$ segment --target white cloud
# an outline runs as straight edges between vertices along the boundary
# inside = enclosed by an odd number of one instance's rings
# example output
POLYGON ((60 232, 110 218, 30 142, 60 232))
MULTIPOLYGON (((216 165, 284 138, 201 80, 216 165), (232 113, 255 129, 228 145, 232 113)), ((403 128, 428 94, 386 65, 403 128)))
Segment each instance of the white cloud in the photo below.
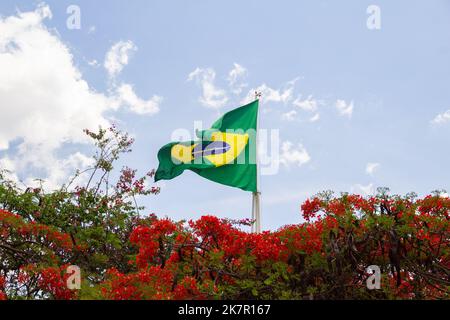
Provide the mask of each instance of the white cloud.
MULTIPOLYGON (((57 189, 63 184, 68 182, 69 175, 73 174, 78 169, 84 169, 90 167, 94 164, 94 159, 85 155, 80 152, 76 152, 65 157, 60 158, 55 156, 53 149, 39 146, 28 146, 22 150, 12 159, 16 165, 15 170, 17 172, 26 172, 30 174, 22 179, 26 186, 32 186, 37 184, 34 177, 30 172, 27 167, 31 165, 36 169, 39 169, 46 172, 46 174, 44 186, 51 190, 57 189), (35 165, 38 163, 42 163, 46 167, 35 165)), ((80 178, 84 179, 88 176, 85 175, 80 178)))
MULTIPOLYGON (((46 28, 43 21, 52 17, 50 7, 41 4, 35 11, 20 13, 16 16, 0 18, 0 98, 1 104, 0 149, 6 152, 0 162, 0 168, 12 168, 20 179, 30 182, 37 173, 48 182, 47 186, 54 187, 67 181, 67 176, 76 168, 82 169, 89 164, 88 158, 78 151, 61 158, 67 144, 83 144, 90 143, 81 129, 96 130, 99 125, 106 127, 111 124, 105 113, 109 111, 116 111, 123 103, 136 113, 155 113, 157 109, 155 104, 161 100, 154 98, 148 101, 144 101, 136 97, 133 90, 125 86, 122 91, 112 96, 97 92, 84 80, 82 75, 76 67, 70 50, 57 35, 46 28), (10 146, 14 140, 14 149, 10 146)), ((128 61, 122 56, 115 65, 112 59, 106 64, 113 74, 117 74, 128 61)))
POLYGON ((345 100, 337 100, 335 105, 340 114, 340 115, 345 116, 351 117, 353 113, 354 107, 354 102, 347 103, 345 100))
POLYGON ((91 60, 87 61, 87 62, 89 66, 94 67, 96 68, 100 66, 100 65, 96 59, 91 60))
MULTIPOLYGON (((248 70, 238 63, 234 63, 226 78, 228 82, 228 86, 225 90, 215 85, 216 73, 213 68, 197 68, 188 75, 188 81, 194 81, 199 85, 202 90, 202 95, 199 99, 200 103, 208 108, 219 109, 227 103, 233 95, 240 96, 244 88, 249 86, 244 80, 248 74, 248 70)), ((285 83, 278 89, 271 87, 264 83, 257 87, 254 87, 248 91, 244 98, 240 100, 241 106, 255 100, 255 92, 261 93, 261 104, 271 103, 269 102, 287 104, 293 100, 295 83, 300 79, 298 77, 285 83)), ((295 114, 292 111, 282 115, 282 119, 290 121, 295 114)), ((319 102, 311 98, 303 103, 319 104, 319 102)), ((303 102, 298 99, 296 102, 301 107, 303 102)), ((266 108, 261 112, 267 112, 270 110, 266 108)))
POLYGON ((235 62, 233 68, 229 73, 228 80, 230 84, 230 85, 234 85, 239 79, 247 75, 248 72, 247 69, 240 65, 236 63, 235 62))
POLYGON ((306 98, 307 99, 302 99, 301 96, 294 100, 292 104, 296 107, 306 112, 313 113, 315 114, 307 120, 312 123, 316 122, 321 119, 320 118, 320 113, 318 112, 319 106, 323 104, 323 101, 320 101, 316 99, 311 95, 306 98))
POLYGON ((291 110, 291 111, 284 113, 281 115, 282 120, 289 121, 294 121, 297 114, 297 111, 295 110, 291 110))
POLYGON ((2 124, 0 128, 0 142, 4 150, 8 148, 9 142, 18 138, 23 138, 27 143, 36 145, 44 143, 54 146, 58 146, 63 142, 84 142, 84 134, 79 130, 85 127, 93 129, 100 124, 106 125, 108 121, 102 116, 103 112, 110 109, 107 97, 92 90, 74 65, 72 56, 68 49, 57 36, 49 32, 41 22, 45 19, 51 17, 51 12, 48 6, 40 7, 33 12, 21 13, 17 16, 0 19, 0 93, 2 124))
MULTIPOLYGON (((115 98, 114 105, 118 106, 122 105, 128 107, 133 112, 140 115, 154 115, 160 111, 160 105, 162 102, 162 97, 155 95, 151 98, 147 100, 140 98, 135 92, 133 85, 125 83, 117 85, 115 80, 111 85, 110 91, 114 93, 115 91, 115 98)), ((137 50, 137 48, 132 41, 119 41, 112 46, 106 55, 104 65, 112 79, 118 76, 123 69, 130 62, 130 53, 137 50)))
POLYGON ((450 110, 447 110, 446 112, 439 114, 431 121, 433 125, 434 124, 438 125, 440 124, 444 124, 450 121, 450 110))
POLYGON ((280 163, 289 168, 292 165, 296 165, 299 167, 309 162, 310 162, 311 158, 306 149, 302 144, 298 144, 296 148, 293 143, 289 141, 282 142, 280 157, 280 163))
MULTIPOLYGON (((292 110, 281 114, 281 119, 285 121, 289 121, 290 122, 295 120, 298 114, 299 113, 295 110, 292 110)), ((318 112, 311 117, 307 120, 312 123, 316 122, 320 120, 320 115, 318 112)))
POLYGON ((257 91, 262 93, 263 95, 262 100, 265 102, 279 102, 286 103, 290 100, 292 99, 293 91, 293 87, 289 87, 285 89, 281 89, 277 90, 271 88, 264 84, 255 91, 257 91))
POLYGON ((12 159, 7 156, 0 158, 0 173, 2 173, 6 179, 7 179, 11 180, 15 182, 19 182, 19 178, 16 173, 16 167, 15 163, 12 159), (8 172, 4 172, 5 169, 8 172))
POLYGON ((133 87, 129 84, 122 84, 117 90, 119 101, 123 104, 129 107, 129 109, 137 114, 144 115, 144 114, 151 115, 158 113, 160 109, 160 104, 162 101, 162 97, 154 95, 150 100, 144 100, 138 97, 135 92, 133 87))
POLYGON ((260 92, 262 95, 261 102, 264 103, 274 102, 275 103, 287 103, 292 100, 294 88, 295 80, 286 83, 284 87, 280 89, 274 89, 265 84, 263 84, 256 88, 251 89, 246 96, 242 101, 243 104, 253 101, 255 96, 255 92, 260 92))
POLYGON ((216 75, 215 71, 211 68, 204 69, 200 68, 196 68, 193 72, 190 73, 188 77, 188 81, 195 81, 202 89, 202 95, 199 99, 200 103, 206 107, 214 109, 219 109, 223 107, 228 102, 228 98, 225 90, 215 87, 215 81, 216 75))
POLYGON ((96 27, 97 26, 94 25, 90 26, 88 30, 88 34, 92 34, 96 32, 96 27))
POLYGON ((316 122, 320 120, 320 114, 318 113, 316 114, 308 120, 310 121, 308 122, 314 123, 312 122, 316 122))
POLYGON ((111 48, 107 53, 105 59, 104 66, 108 73, 110 77, 114 77, 121 73, 121 72, 126 65, 128 65, 130 58, 130 54, 135 51, 137 51, 137 48, 133 42, 128 40, 129 41, 120 41, 114 44, 111 48))
POLYGON ((351 187, 351 192, 353 193, 360 194, 366 196, 374 195, 375 193, 375 189, 372 183, 370 185, 364 186, 360 184, 357 184, 351 187))
POLYGON ((366 173, 369 175, 373 176, 374 172, 380 167, 380 164, 378 163, 368 163, 366 166, 366 173))
POLYGON ((303 100, 299 97, 292 103, 296 106, 305 111, 312 112, 313 112, 317 111, 319 103, 318 101, 311 96, 310 95, 307 99, 303 100))
POLYGON ((235 94, 239 95, 242 91, 244 88, 248 86, 247 84, 242 82, 242 81, 248 74, 248 72, 246 68, 236 63, 235 62, 232 69, 229 73, 227 79, 232 92, 235 94))

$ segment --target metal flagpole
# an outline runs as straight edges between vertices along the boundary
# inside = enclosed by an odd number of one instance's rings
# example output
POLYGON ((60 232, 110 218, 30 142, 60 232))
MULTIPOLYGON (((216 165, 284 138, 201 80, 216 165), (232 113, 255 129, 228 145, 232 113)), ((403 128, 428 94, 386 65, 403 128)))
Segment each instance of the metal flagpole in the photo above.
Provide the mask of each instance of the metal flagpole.
MULTIPOLYGON (((257 179, 256 183, 257 187, 257 191, 253 193, 252 200, 252 219, 254 222, 252 225, 252 232, 257 234, 261 233, 261 219, 260 204, 260 200, 261 194, 259 186, 260 174, 259 164, 258 143, 259 116, 259 103, 258 105, 257 125, 256 132, 256 155, 257 179)), ((255 92, 255 100, 259 101, 262 95, 260 92, 255 92)))
POLYGON ((260 206, 260 197, 261 193, 259 191, 253 193, 253 201, 252 208, 253 212, 252 215, 252 219, 254 222, 252 228, 252 232, 257 234, 261 233, 261 225, 260 206))

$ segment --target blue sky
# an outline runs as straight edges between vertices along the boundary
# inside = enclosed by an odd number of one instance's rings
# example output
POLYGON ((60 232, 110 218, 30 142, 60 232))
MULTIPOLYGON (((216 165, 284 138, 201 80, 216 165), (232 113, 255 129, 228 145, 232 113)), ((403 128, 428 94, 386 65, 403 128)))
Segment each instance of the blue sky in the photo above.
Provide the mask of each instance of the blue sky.
MULTIPOLYGON (((194 121, 202 121, 207 127, 221 114, 240 105, 252 89, 260 88, 264 94, 260 123, 262 128, 279 130, 283 152, 278 174, 261 177, 263 229, 272 229, 301 221, 299 205, 309 196, 323 190, 370 193, 378 186, 388 186, 395 194, 413 191, 424 194, 436 189, 450 189, 450 150, 450 2, 444 0, 426 1, 157 1, 64 1, 28 2, 3 0, 0 4, 0 71, 0 104, 4 128, 17 122, 16 129, 0 130, 0 164, 14 170, 20 180, 51 174, 36 163, 58 161, 60 168, 54 180, 62 179, 73 163, 83 163, 90 147, 76 133, 77 125, 94 126, 98 121, 114 122, 136 137, 134 152, 124 158, 124 163, 143 172, 157 166, 156 154, 160 147, 170 141, 173 130, 184 127, 193 133, 194 121), (81 13, 81 29, 68 29, 66 9, 71 5, 77 5, 81 13), (366 22, 370 15, 366 11, 370 4, 380 8, 381 26, 379 30, 368 30, 366 22), (105 66, 105 59, 115 44, 127 62, 118 60, 120 70, 105 66), (4 44, 18 35, 12 31, 22 27, 18 52, 4 44), (28 36, 43 37, 35 45, 27 47, 28 36), (7 20, 11 15, 30 25, 27 30, 16 21, 7 20), (84 104, 73 102, 70 94, 82 95, 84 104), (30 55, 20 56, 20 42, 28 51, 30 55), (37 22, 22 13, 37 13, 37 22), (38 127, 32 134, 27 130, 31 122, 38 127), (26 65, 28 71, 22 74, 14 69, 26 65), (62 141, 53 137, 61 133, 65 136, 62 141), (29 59, 35 54, 43 54, 40 59, 29 59), (71 55, 73 59, 69 67, 66 57, 71 55), (49 125, 59 122, 58 131, 49 125), (68 102, 61 113, 57 107, 68 102), (37 86, 43 90, 28 92, 37 86), (36 27, 40 33, 29 33, 36 27), (61 59, 47 58, 52 54, 61 59), (47 55, 42 52, 51 47, 47 55)), ((251 195, 240 190, 218 185, 187 172, 176 179, 163 183, 161 195, 143 201, 149 211, 176 219, 189 219, 209 214, 232 218, 248 218, 251 212, 251 195)))

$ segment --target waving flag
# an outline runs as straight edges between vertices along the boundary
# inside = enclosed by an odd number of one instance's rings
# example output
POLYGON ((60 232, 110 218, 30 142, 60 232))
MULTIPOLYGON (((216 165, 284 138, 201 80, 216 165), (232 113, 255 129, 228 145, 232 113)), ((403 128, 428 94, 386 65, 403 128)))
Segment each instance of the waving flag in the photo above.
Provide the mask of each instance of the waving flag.
POLYGON ((174 142, 162 147, 158 154, 159 166, 155 176, 155 181, 172 179, 180 175, 186 170, 190 170, 207 179, 225 185, 239 188, 246 191, 257 192, 256 138, 258 110, 258 100, 229 112, 215 122, 209 130, 197 132, 198 141, 182 142, 174 142))

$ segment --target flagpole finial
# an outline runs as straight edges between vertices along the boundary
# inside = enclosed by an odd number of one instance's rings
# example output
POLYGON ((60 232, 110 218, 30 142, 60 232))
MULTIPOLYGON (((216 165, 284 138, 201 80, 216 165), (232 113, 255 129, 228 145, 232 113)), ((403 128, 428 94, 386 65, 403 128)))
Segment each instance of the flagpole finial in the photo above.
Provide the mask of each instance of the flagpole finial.
POLYGON ((255 100, 259 100, 262 96, 262 92, 258 91, 255 91, 255 100))

